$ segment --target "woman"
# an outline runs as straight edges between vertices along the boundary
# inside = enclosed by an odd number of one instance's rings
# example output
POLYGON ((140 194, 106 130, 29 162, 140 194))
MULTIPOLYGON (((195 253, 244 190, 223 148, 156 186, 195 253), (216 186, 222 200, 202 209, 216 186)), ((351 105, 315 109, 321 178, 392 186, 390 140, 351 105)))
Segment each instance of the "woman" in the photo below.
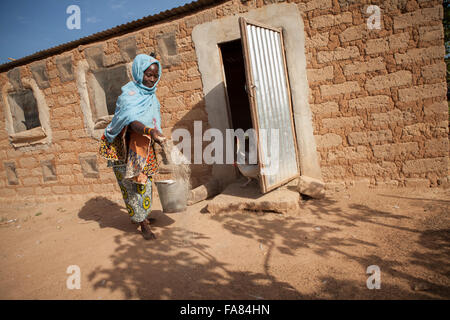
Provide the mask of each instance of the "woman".
POLYGON ((147 218, 151 210, 152 194, 152 176, 157 172, 158 166, 153 146, 154 142, 162 143, 165 139, 161 132, 160 105, 155 93, 161 74, 160 62, 150 55, 140 54, 133 60, 132 70, 133 80, 122 87, 122 92, 117 101, 115 113, 111 123, 107 126, 101 139, 100 154, 108 160, 108 166, 113 168, 131 220, 140 224, 142 235, 147 240, 156 238, 152 232, 147 218))

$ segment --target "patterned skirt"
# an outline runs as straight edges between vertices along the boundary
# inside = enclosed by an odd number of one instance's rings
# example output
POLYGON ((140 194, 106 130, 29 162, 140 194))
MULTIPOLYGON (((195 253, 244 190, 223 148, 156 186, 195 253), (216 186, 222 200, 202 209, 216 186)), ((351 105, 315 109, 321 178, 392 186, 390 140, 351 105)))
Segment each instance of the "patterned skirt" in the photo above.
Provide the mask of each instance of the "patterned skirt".
POLYGON ((129 179, 124 179, 126 171, 126 165, 113 166, 113 170, 117 179, 127 209, 132 221, 139 223, 145 220, 149 214, 151 210, 152 198, 152 178, 153 177, 149 176, 146 184, 141 184, 135 183, 129 179))
POLYGON ((127 128, 124 128, 120 135, 115 138, 112 143, 109 143, 104 135, 102 136, 99 151, 100 155, 108 161, 108 167, 112 167, 123 196, 125 204, 132 221, 140 223, 146 219, 151 210, 152 198, 152 176, 158 172, 158 163, 154 149, 153 142, 136 134, 130 133, 130 139, 129 148, 125 147, 126 136, 127 128), (136 163, 136 150, 141 152, 143 162, 136 163), (139 174, 138 179, 125 179, 131 173, 133 176, 139 174))

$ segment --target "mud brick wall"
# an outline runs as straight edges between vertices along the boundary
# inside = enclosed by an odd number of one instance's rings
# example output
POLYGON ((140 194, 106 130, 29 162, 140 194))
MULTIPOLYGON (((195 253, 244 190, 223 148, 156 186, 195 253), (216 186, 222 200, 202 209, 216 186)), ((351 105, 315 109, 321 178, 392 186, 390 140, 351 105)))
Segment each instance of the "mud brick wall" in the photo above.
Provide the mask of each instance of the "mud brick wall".
POLYGON ((318 0, 297 4, 303 13, 305 23, 307 64, 310 93, 310 103, 314 119, 316 140, 321 158, 322 175, 326 181, 364 180, 368 183, 402 185, 434 186, 444 181, 448 174, 448 116, 446 74, 443 24, 443 8, 440 1, 370 1, 318 0), (381 28, 369 30, 366 23, 369 16, 366 12, 368 4, 380 6, 381 12, 381 28))
MULTIPOLYGON (((369 183, 385 183, 399 185, 437 185, 448 176, 448 115, 446 92, 442 18, 443 8, 439 1, 377 1, 313 0, 309 1, 288 1, 296 3, 303 18, 306 41, 307 74, 310 91, 309 103, 312 111, 315 136, 321 161, 323 177, 326 182, 363 180, 369 183), (381 30, 368 30, 366 9, 368 4, 378 4, 381 9, 381 30)), ((161 103, 163 133, 169 137, 174 128, 188 128, 192 133, 194 120, 202 120, 204 131, 208 126, 197 59, 191 36, 193 28, 199 24, 282 1, 244 1, 234 0, 219 4, 123 35, 83 46, 21 66, 0 74, 0 89, 8 85, 18 89, 26 79, 34 79, 48 107, 51 143, 14 148, 9 140, 5 122, 5 105, 0 109, 0 201, 47 201, 96 195, 121 197, 111 169, 106 167, 106 162, 97 155, 98 143, 88 127, 82 104, 83 96, 77 83, 77 74, 84 62, 91 71, 130 63, 136 54, 156 52, 164 68, 157 95, 161 103)), ((211 167, 206 165, 192 165, 192 187, 207 181, 211 174, 211 167)))
MULTIPOLYGON (((120 198, 121 194, 112 171, 98 154, 99 141, 91 136, 86 128, 81 102, 80 91, 77 86, 76 75, 80 61, 87 61, 93 70, 117 66, 131 61, 136 54, 156 52, 163 66, 163 73, 157 89, 157 95, 161 105, 163 133, 169 137, 175 128, 187 128, 193 134, 193 120, 202 121, 204 130, 208 128, 207 117, 204 108, 201 80, 196 61, 196 57, 184 19, 161 24, 125 36, 78 48, 40 61, 41 65, 45 67, 46 78, 42 79, 32 74, 31 65, 20 66, 11 71, 0 74, 0 87, 21 79, 33 78, 40 85, 45 81, 48 85, 39 86, 49 107, 52 142, 47 145, 32 145, 20 148, 14 148, 9 141, 5 123, 5 109, 2 105, 0 115, 0 202, 25 201, 48 201, 96 196, 120 198), (125 41, 132 44, 120 47, 125 41), (167 35, 173 36, 167 40, 167 35), (134 46, 134 52, 129 51, 134 46)), ((211 167, 207 165, 191 165, 192 177, 191 185, 195 187, 209 180, 211 167)), ((160 174, 159 179, 167 177, 160 174)))

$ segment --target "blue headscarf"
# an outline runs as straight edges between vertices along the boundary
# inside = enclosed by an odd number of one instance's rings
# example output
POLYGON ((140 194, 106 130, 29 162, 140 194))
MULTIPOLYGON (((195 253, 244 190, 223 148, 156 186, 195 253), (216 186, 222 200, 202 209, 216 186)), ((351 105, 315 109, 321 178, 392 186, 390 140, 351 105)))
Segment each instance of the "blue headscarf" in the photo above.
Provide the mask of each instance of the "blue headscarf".
POLYGON ((132 73, 134 81, 129 82, 121 88, 122 92, 117 101, 114 117, 109 125, 105 128, 105 137, 111 143, 117 135, 121 132, 124 127, 134 121, 138 121, 148 127, 155 128, 162 132, 161 127, 160 104, 155 94, 157 85, 161 76, 161 66, 158 60, 148 55, 143 54, 139 54, 134 59, 132 67, 132 73), (144 72, 150 65, 154 63, 158 65, 159 71, 157 81, 151 89, 142 84, 144 72))

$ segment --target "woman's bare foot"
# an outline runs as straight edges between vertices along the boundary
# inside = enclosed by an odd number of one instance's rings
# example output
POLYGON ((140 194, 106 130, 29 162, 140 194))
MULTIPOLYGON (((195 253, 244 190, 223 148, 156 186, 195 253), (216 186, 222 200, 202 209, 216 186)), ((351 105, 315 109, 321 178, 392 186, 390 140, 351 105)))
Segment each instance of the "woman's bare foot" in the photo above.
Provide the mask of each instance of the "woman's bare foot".
POLYGON ((140 222, 141 230, 144 239, 148 240, 152 240, 156 239, 156 238, 155 234, 151 231, 149 222, 146 218, 143 222, 140 222))
MULTIPOLYGON (((154 218, 147 217, 146 220, 148 220, 150 224, 151 224, 155 223, 156 219, 154 218)), ((141 224, 132 220, 130 220, 132 224, 139 225, 141 224)))

